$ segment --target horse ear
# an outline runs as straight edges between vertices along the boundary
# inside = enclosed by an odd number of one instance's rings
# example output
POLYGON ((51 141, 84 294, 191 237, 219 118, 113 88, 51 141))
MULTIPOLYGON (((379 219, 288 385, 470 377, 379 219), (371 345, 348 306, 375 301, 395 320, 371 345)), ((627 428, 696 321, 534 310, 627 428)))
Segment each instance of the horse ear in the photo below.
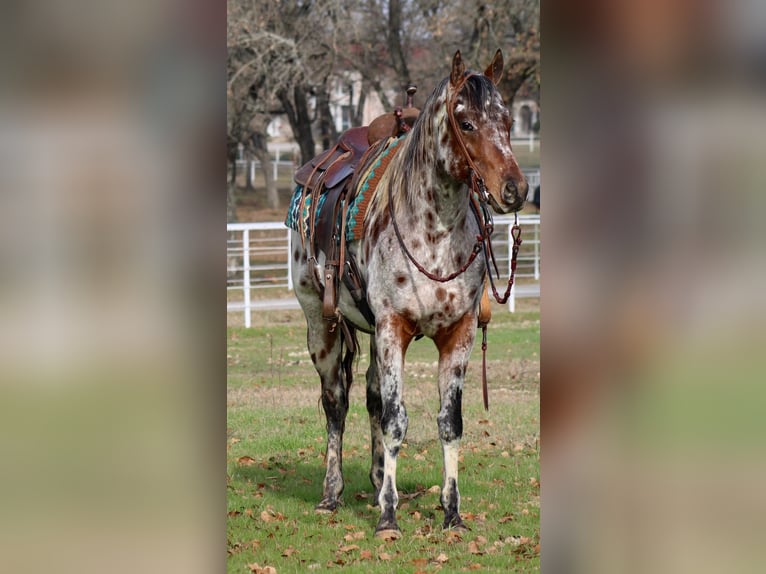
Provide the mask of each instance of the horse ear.
POLYGON ((460 51, 458 50, 453 57, 451 74, 450 77, 450 82, 452 86, 456 86, 462 79, 465 71, 465 67, 463 63, 460 51))
POLYGON ((495 85, 498 85, 502 78, 502 74, 504 65, 504 62, 501 50, 498 49, 492 61, 483 74, 490 79, 495 85))

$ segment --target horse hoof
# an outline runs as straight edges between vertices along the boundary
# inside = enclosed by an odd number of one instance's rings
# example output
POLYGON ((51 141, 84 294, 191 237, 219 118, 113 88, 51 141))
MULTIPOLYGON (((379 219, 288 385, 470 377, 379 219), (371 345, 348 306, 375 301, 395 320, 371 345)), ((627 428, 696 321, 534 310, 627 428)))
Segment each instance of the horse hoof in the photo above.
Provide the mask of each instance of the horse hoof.
POLYGON ((445 518, 443 526, 443 530, 451 530, 457 532, 466 532, 470 530, 465 524, 459 516, 454 516, 450 518, 445 518))
POLYGON ((322 500, 315 508, 315 512, 319 514, 329 514, 333 512, 337 509, 338 503, 337 501, 327 500, 322 500))
POLYGON ((375 537, 385 540, 394 540, 398 539, 402 537, 401 531, 397 528, 383 528, 385 529, 376 530, 375 537))

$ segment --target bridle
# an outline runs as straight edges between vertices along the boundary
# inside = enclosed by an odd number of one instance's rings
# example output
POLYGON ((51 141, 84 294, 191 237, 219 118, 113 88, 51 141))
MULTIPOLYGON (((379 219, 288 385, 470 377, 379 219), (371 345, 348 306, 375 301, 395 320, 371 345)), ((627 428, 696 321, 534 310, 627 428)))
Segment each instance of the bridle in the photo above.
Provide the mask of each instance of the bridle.
MULTIPOLYGON (((454 116, 455 100, 469 78, 478 74, 469 71, 461 80, 447 97, 447 112, 449 123, 463 156, 469 167, 470 206, 480 231, 468 260, 457 271, 445 276, 437 275, 429 271, 415 259, 405 244, 398 226, 393 205, 392 188, 388 186, 388 201, 390 215, 398 242, 406 256, 418 271, 433 281, 448 282, 466 272, 477 256, 479 252, 483 252, 486 264, 486 274, 488 275, 493 296, 498 303, 503 304, 507 302, 514 283, 518 252, 522 242, 517 212, 511 231, 513 241, 509 275, 506 290, 502 296, 498 293, 491 270, 494 268, 496 276, 500 277, 491 241, 491 236, 494 230, 492 216, 487 206, 489 197, 484 180, 468 151, 454 116)), ((486 372, 487 322, 480 322, 479 326, 482 330, 482 385, 484 408, 488 411, 488 397, 486 372)))
POLYGON ((457 270, 445 276, 435 274, 429 271, 415 259, 405 244, 397 223, 393 206, 391 185, 388 189, 389 209, 395 234, 399 244, 406 256, 419 272, 435 282, 448 282, 465 273, 479 253, 483 251, 493 296, 498 303, 503 304, 507 302, 514 282, 518 251, 522 242, 520 228, 518 224, 518 215, 516 214, 511 233, 513 241, 509 276, 506 289, 502 297, 498 291, 491 271, 493 267, 499 280, 500 275, 491 241, 491 236, 494 230, 492 216, 487 206, 489 197, 484 180, 468 151, 454 116, 455 99, 470 77, 479 75, 469 71, 461 80, 447 98, 447 112, 449 123, 462 154, 469 167, 470 206, 480 231, 468 260, 457 270))

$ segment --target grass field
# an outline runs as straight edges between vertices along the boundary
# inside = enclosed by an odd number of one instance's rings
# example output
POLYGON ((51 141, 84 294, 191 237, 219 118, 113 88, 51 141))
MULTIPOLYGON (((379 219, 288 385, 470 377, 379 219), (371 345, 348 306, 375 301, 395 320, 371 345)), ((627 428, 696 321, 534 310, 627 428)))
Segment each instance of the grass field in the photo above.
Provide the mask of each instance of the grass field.
MULTIPOLYGON (((397 516, 404 538, 391 542, 372 537, 380 512, 372 506, 372 489, 369 479, 369 430, 364 395, 364 374, 369 358, 362 352, 356 371, 344 443, 345 504, 332 515, 316 515, 313 509, 319 500, 324 473, 325 421, 319 398, 319 383, 305 347, 305 323, 299 310, 258 314, 255 329, 233 328, 228 329, 227 458, 228 517, 227 536, 229 572, 300 572, 333 569, 368 573, 456 571, 514 572, 539 572, 539 306, 536 300, 522 300, 515 315, 496 307, 489 332, 488 369, 490 412, 483 411, 480 386, 481 353, 479 345, 474 350, 464 392, 464 434, 460 462, 461 513, 471 531, 460 534, 442 531, 438 487, 441 483, 441 450, 437 435, 436 348, 427 338, 413 343, 407 355, 405 396, 410 422, 397 473, 400 501, 397 516)), ((366 336, 361 337, 362 350, 367 348, 366 336)))

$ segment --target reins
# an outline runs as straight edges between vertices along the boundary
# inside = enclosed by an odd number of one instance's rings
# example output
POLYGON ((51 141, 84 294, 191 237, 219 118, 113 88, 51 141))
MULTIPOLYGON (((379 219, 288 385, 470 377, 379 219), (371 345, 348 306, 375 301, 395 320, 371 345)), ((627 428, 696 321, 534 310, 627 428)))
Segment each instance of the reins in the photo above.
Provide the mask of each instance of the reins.
MULTIPOLYGON (((494 228, 492 216, 487 207, 489 199, 485 183, 467 149, 454 116, 454 100, 469 78, 479 74, 467 73, 447 98, 447 112, 449 123, 463 155, 469 167, 470 206, 480 231, 468 260, 457 271, 445 276, 437 275, 429 271, 415 259, 405 244, 396 220, 391 186, 388 187, 389 212, 397 240, 405 255, 420 273, 432 280, 443 283, 453 280, 466 272, 481 250, 484 254, 486 269, 493 296, 498 303, 503 304, 508 301, 514 283, 518 252, 522 241, 517 212, 511 231, 513 241, 508 282, 504 295, 500 295, 496 287, 492 272, 493 267, 496 275, 500 277, 491 239, 494 228)), ((484 406, 488 411, 488 396, 486 370, 487 329, 488 321, 479 323, 482 330, 482 386, 484 406)))

